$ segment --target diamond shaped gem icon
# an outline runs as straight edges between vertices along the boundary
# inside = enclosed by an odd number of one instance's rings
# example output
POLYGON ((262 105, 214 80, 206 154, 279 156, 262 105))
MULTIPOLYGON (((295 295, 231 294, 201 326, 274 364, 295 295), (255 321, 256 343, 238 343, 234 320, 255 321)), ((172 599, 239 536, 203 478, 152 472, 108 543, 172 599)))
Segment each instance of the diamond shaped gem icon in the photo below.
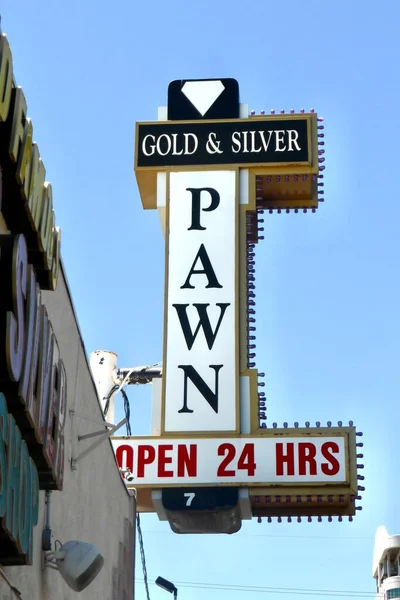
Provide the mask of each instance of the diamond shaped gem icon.
POLYGON ((224 91, 225 87, 221 81, 217 80, 212 80, 208 81, 187 81, 183 86, 181 91, 198 111, 201 115, 203 117, 222 93, 224 91))

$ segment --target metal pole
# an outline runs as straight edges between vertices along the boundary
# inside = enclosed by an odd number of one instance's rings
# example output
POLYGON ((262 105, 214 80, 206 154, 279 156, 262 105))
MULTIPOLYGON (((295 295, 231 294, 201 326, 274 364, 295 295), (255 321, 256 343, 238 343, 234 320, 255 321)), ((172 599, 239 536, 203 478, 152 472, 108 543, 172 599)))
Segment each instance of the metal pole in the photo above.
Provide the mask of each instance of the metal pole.
POLYGON ((19 600, 22 600, 22 595, 20 591, 14 586, 8 578, 2 567, 0 565, 0 576, 2 577, 13 593, 19 600))
MULTIPOLYGON (((107 396, 115 384, 113 380, 113 372, 115 371, 117 364, 117 356, 114 352, 106 351, 95 351, 91 353, 90 360, 90 365, 97 392, 103 413, 104 411, 107 396)), ((114 410, 114 393, 110 398, 108 411, 106 417, 107 421, 111 423, 115 423, 114 410)))
POLYGON ((162 377, 162 367, 158 365, 154 365, 152 366, 139 366, 132 368, 125 368, 117 369, 114 374, 114 381, 120 385, 125 381, 125 385, 144 384, 151 383, 153 379, 157 379, 162 377))
POLYGON ((50 490, 46 490, 45 495, 45 504, 46 508, 45 523, 45 527, 49 529, 50 531, 51 527, 51 497, 52 491, 50 490))

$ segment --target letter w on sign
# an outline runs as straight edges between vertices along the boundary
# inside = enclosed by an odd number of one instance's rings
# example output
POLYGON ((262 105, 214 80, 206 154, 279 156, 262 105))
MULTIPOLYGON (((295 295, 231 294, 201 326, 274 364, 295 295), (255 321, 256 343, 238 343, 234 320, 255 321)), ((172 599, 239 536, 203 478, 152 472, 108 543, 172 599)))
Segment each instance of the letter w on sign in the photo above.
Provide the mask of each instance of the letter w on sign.
POLYGON ((178 316, 188 349, 191 350, 198 334, 199 330, 202 328, 207 342, 208 348, 212 349, 222 322, 226 310, 230 303, 218 303, 216 304, 220 309, 220 316, 214 331, 211 326, 207 310, 208 304, 193 304, 198 313, 199 319, 198 324, 194 332, 192 330, 187 313, 188 304, 173 304, 173 307, 176 309, 178 316))
POLYGON ((237 263, 238 225, 237 220, 238 208, 236 171, 174 172, 170 174, 167 217, 167 254, 168 260, 166 282, 166 324, 164 349, 163 390, 163 432, 233 432, 238 430, 237 416, 238 386, 238 283, 237 263))

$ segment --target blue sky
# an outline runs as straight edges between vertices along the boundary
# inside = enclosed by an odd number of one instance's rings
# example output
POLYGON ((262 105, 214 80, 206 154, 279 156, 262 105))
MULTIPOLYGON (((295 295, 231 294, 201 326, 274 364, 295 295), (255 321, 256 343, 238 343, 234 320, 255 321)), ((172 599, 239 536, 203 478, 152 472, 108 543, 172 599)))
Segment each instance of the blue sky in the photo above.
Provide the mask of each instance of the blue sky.
MULTIPOLYGON (((302 589, 365 591, 371 599, 375 584, 371 578, 373 538, 377 526, 384 523, 392 534, 399 531, 398 508, 397 446, 400 390, 399 343, 400 336, 399 233, 400 214, 398 181, 400 124, 398 72, 400 5, 396 0, 374 2, 357 0, 260 2, 241 4, 225 0, 190 3, 179 0, 147 3, 94 1, 42 2, 3 0, 1 24, 11 43, 17 81, 24 89, 36 138, 53 188, 56 216, 63 233, 62 252, 87 351, 105 348, 119 353, 119 366, 132 366, 161 360, 163 308, 164 242, 156 212, 142 210, 133 171, 133 135, 135 121, 157 119, 157 106, 165 104, 168 82, 181 78, 234 77, 240 82, 241 100, 254 110, 315 108, 326 119, 326 201, 316 214, 278 215, 266 218, 266 238, 257 249, 257 366, 266 373, 269 421, 353 421, 364 434, 366 489, 362 511, 353 523, 246 524, 236 536, 177 536, 153 516, 142 516, 149 579, 161 575, 175 582, 198 582, 302 589)), ((149 432, 150 388, 129 390, 134 433, 149 432)), ((180 587, 179 598, 187 600, 264 597, 259 593, 180 587)), ((150 586, 152 600, 166 599, 165 592, 150 586)), ((145 599, 143 584, 137 583, 137 600, 145 599)), ((277 594, 283 600, 293 594, 277 594)))

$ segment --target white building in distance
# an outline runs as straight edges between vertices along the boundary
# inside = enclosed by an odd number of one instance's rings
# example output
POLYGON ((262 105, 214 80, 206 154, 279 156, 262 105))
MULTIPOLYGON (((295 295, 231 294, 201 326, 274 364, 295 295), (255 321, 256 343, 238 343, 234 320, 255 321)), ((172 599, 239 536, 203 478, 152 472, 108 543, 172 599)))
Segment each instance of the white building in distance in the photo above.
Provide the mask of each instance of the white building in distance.
POLYGON ((400 598, 400 535, 390 535, 384 526, 379 526, 376 532, 373 559, 373 577, 375 578, 377 587, 377 597, 381 600, 390 600, 396 598, 400 598))

